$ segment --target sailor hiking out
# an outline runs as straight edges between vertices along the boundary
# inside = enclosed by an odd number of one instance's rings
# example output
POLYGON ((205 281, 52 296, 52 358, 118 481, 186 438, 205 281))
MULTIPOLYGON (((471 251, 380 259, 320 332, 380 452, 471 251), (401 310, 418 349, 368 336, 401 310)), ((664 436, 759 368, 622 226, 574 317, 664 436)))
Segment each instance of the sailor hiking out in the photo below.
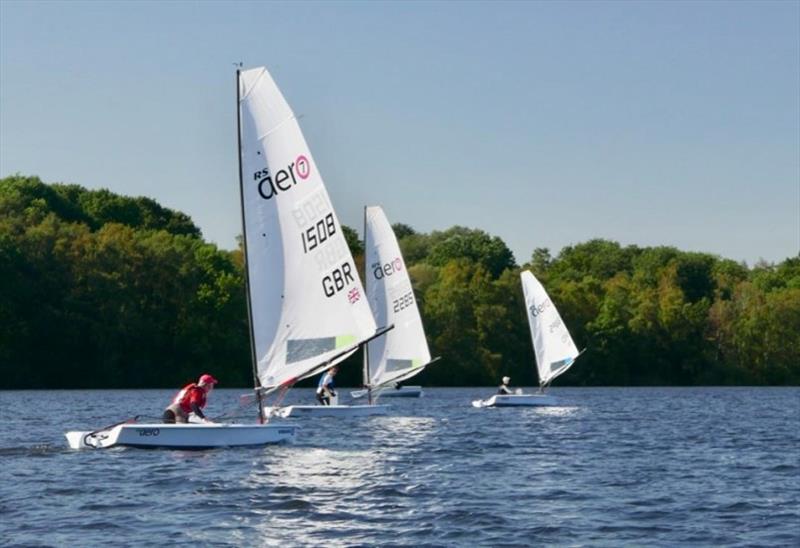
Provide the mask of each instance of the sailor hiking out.
POLYGON ((193 413, 206 423, 213 422, 204 416, 202 409, 206 406, 207 400, 207 396, 218 381, 212 376, 208 374, 203 374, 199 379, 197 383, 190 383, 181 389, 174 398, 172 402, 164 411, 163 418, 163 423, 187 423, 189 419, 189 414, 193 413))

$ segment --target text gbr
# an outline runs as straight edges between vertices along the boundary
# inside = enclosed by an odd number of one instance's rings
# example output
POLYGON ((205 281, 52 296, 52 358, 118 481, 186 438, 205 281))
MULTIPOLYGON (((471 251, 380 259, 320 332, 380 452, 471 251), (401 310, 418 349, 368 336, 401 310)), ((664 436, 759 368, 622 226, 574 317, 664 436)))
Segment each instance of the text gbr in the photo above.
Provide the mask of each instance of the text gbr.
POLYGON ((329 274, 322 278, 322 283, 325 295, 331 297, 343 289, 348 285, 354 281, 351 265, 349 262, 345 262, 341 266, 336 268, 329 274))

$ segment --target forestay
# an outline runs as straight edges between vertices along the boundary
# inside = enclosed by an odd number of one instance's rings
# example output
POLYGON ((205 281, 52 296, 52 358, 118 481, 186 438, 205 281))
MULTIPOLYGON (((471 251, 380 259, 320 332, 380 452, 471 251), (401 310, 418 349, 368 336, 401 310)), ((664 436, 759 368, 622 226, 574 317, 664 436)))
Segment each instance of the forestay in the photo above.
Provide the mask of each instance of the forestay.
POLYGON ((554 378, 568 370, 573 364, 579 353, 564 323, 541 283, 528 271, 523 271, 521 275, 522 285, 541 386, 549 384, 554 378))
POLYGON ((379 387, 384 384, 407 379, 422 371, 431 359, 415 297, 396 237, 382 209, 377 206, 369 206, 365 212, 365 264, 367 295, 372 312, 378 325, 395 325, 394 330, 368 343, 368 360, 366 360, 365 383, 372 387, 379 387))
POLYGON ((263 387, 273 387, 314 374, 330 360, 332 364, 344 359, 377 330, 344 235, 319 172, 292 111, 266 69, 243 70, 240 76, 241 158, 243 185, 243 207, 254 341, 258 376, 263 387))

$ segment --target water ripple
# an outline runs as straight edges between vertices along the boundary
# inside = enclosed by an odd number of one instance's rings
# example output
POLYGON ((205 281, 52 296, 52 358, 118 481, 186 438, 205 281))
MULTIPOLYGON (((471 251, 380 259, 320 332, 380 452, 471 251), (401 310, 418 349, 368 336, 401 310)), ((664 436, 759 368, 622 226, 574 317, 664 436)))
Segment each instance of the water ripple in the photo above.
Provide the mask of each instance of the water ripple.
MULTIPOLYGON (((67 423, 33 422, 11 417, 0 434, 0 545, 96 545, 112 540, 118 545, 143 546, 169 544, 290 546, 303 545, 366 546, 695 545, 800 545, 800 426, 798 389, 554 389, 567 406, 542 409, 473 409, 468 402, 485 395, 486 389, 433 389, 421 400, 393 401, 389 416, 354 420, 303 420, 299 439, 293 445, 206 451, 68 451, 62 442, 63 431, 111 422, 104 412, 113 407, 131 415, 149 408, 159 409, 172 391, 48 392, 53 414, 67 423)), ((4 392, 3 403, 21 417, 35 415, 30 393, 4 392)), ((232 409, 240 391, 215 391, 213 405, 232 409)), ((289 398, 312 399, 311 391, 293 390, 289 398)))

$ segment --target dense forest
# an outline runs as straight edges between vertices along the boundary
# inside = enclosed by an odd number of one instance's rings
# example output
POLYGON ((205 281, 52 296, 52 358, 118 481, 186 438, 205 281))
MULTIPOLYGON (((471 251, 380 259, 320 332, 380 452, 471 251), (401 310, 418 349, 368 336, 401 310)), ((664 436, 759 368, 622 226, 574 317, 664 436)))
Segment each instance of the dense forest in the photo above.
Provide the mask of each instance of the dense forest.
MULTIPOLYGON (((686 252, 670 247, 636 247, 598 239, 566 247, 555 256, 540 247, 520 266, 502 240, 478 229, 459 227, 423 234, 402 223, 395 227, 411 277, 433 354, 444 358, 418 378, 425 385, 492 385, 504 374, 512 375, 514 385, 535 385, 534 361, 519 279, 519 270, 529 268, 543 282, 579 347, 588 350, 557 385, 800 384, 800 255, 776 264, 746 265, 705 253, 686 252)), ((77 185, 45 184, 35 177, 13 176, 0 180, 0 388, 125 388, 178 386, 202 372, 213 372, 225 387, 252 385, 241 250, 225 251, 207 242, 187 215, 163 207, 151 199, 119 196, 105 190, 91 191, 77 185)), ((341 369, 339 385, 359 385, 361 357, 356 353, 341 369)), ((354 230, 344 228, 358 265, 363 268, 363 247, 354 230)))

